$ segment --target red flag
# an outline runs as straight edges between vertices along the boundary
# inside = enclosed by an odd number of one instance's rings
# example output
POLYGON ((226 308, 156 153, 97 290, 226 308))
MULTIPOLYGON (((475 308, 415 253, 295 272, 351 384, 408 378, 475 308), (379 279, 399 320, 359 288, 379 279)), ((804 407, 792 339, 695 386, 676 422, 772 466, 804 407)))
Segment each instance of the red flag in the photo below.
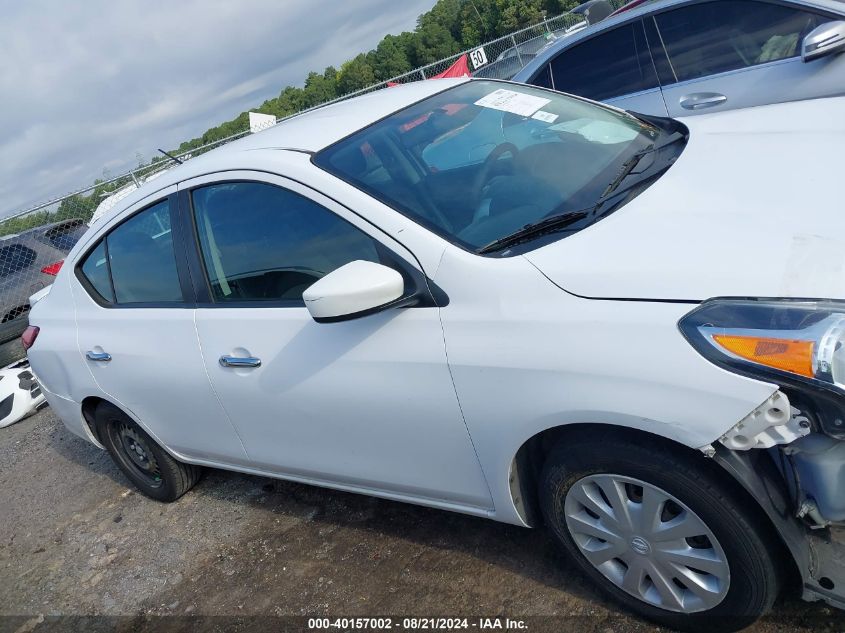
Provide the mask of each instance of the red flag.
MULTIPOLYGON (((468 59, 466 54, 464 54, 455 61, 449 68, 438 74, 428 78, 429 79, 451 78, 470 77, 471 73, 468 66, 468 59)), ((387 87, 394 87, 401 84, 394 82, 387 82, 387 87)))
POLYGON ((430 79, 467 77, 472 76, 468 66, 468 59, 466 53, 460 57, 448 68, 444 71, 430 78, 430 79))

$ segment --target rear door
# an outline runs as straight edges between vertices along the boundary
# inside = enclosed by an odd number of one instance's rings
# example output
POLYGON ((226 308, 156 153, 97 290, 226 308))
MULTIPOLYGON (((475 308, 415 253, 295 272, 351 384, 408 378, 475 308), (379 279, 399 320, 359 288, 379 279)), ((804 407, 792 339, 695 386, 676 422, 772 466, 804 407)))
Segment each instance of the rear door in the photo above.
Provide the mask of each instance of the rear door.
POLYGON ((646 114, 665 116, 667 112, 646 40, 641 21, 635 20, 598 34, 586 40, 577 43, 566 49, 551 60, 548 71, 541 72, 531 83, 551 87, 556 90, 611 104, 620 108, 646 114))
POLYGON ((657 64, 669 115, 674 117, 840 94, 845 93, 845 55, 832 55, 806 63, 801 60, 801 41, 811 30, 832 18, 797 5, 751 0, 717 0, 697 3, 659 13, 646 19, 654 22, 647 25, 650 39, 659 38, 668 57, 665 65, 657 64))
POLYGON ((245 456, 240 440, 220 407, 206 376, 195 328, 193 298, 184 263, 184 249, 175 249, 173 244, 180 244, 178 219, 175 213, 175 186, 154 201, 138 205, 131 216, 112 226, 86 249, 73 272, 80 284, 73 284, 79 350, 104 398, 133 415, 158 441, 174 451, 198 459, 243 464, 245 456))

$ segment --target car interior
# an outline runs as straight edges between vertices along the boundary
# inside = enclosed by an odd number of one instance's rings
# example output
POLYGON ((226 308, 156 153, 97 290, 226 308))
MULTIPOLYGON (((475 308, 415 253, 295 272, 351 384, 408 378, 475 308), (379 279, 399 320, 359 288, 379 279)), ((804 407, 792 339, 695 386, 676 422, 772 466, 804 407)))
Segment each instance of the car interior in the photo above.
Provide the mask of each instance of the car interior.
POLYGON ((351 261, 359 259, 378 262, 380 257, 371 238, 325 209, 301 196, 272 185, 252 182, 214 184, 194 191, 194 203, 200 246, 214 297, 218 301, 300 301, 304 290, 329 272, 351 261))
POLYGON ((113 232, 108 238, 109 259, 117 303, 140 303, 150 301, 152 297, 160 301, 162 297, 167 297, 166 301, 180 302, 183 298, 176 271, 176 265, 171 234, 169 231, 157 237, 139 226, 132 226, 128 223, 113 232))
POLYGON ((688 80, 796 56, 800 53, 800 43, 807 34, 826 20, 820 16, 769 3, 718 2, 698 4, 659 14, 655 18, 668 53, 680 81, 688 80))
POLYGON ((389 205, 396 206, 424 224, 475 246, 486 244, 492 238, 543 218, 552 213, 578 209, 596 201, 596 182, 604 186, 613 178, 604 172, 629 145, 630 138, 617 143, 599 142, 585 137, 577 127, 556 129, 538 120, 505 112, 474 107, 462 108, 462 104, 448 104, 418 117, 411 117, 400 125, 369 135, 365 142, 347 145, 332 155, 332 167, 389 205))

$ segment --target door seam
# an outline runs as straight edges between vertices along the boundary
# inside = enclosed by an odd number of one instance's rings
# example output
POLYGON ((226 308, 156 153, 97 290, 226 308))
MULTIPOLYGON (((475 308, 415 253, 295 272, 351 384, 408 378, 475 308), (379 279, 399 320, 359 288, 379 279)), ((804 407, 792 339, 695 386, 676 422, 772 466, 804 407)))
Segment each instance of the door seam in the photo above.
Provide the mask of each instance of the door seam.
MULTIPOLYGON (((438 307, 437 312, 441 330, 441 335, 446 365, 461 417, 463 423, 471 446, 486 486, 490 500, 491 510, 495 514, 495 501, 487 475, 479 457, 478 452, 469 429, 455 382, 448 354, 448 348, 446 341, 445 329, 442 319, 442 308, 438 307)), ((435 269, 438 271, 443 259, 448 248, 443 251, 435 269)))
POLYGON ((446 359, 446 364, 458 407, 467 435, 469 441, 472 448, 490 498, 491 510, 495 513, 495 502, 489 482, 485 471, 480 459, 470 431, 469 430, 455 383, 449 359, 441 313, 442 308, 438 308, 438 317, 441 327, 441 332, 443 343, 444 354, 446 359))
POLYGON ((220 408, 233 430, 247 459, 251 460, 242 438, 237 427, 232 420, 215 387, 208 371, 207 360, 202 345, 197 325, 197 315, 198 309, 193 309, 193 323, 198 347, 200 352, 200 356, 202 363, 203 370, 210 388, 220 408))

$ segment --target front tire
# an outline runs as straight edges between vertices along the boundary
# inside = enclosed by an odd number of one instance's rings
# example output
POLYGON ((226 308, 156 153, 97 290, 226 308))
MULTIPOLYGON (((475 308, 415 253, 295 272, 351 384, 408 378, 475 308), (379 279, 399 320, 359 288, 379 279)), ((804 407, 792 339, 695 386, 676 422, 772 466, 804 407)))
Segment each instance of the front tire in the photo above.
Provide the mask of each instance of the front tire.
POLYGON ((584 572, 615 599, 647 619, 675 629, 691 631, 736 631, 749 625, 770 609, 780 590, 780 580, 772 554, 775 549, 765 524, 704 456, 685 453, 683 448, 609 436, 570 440, 556 446, 547 457, 540 480, 540 502, 545 521, 566 551, 584 572))
POLYGON ((94 415, 97 434, 119 468, 143 494, 159 501, 168 502, 175 501, 193 487, 200 478, 202 473, 201 467, 182 463, 176 460, 160 447, 148 434, 120 409, 109 403, 103 402, 98 405, 94 415))

